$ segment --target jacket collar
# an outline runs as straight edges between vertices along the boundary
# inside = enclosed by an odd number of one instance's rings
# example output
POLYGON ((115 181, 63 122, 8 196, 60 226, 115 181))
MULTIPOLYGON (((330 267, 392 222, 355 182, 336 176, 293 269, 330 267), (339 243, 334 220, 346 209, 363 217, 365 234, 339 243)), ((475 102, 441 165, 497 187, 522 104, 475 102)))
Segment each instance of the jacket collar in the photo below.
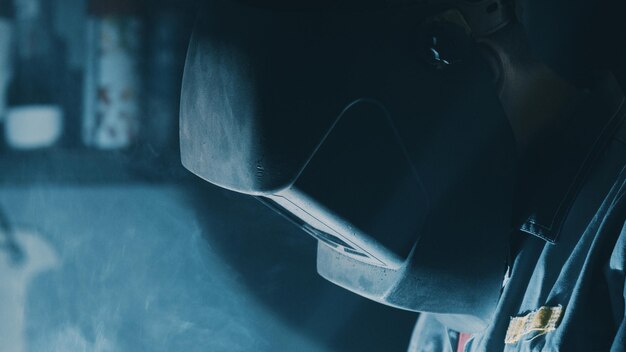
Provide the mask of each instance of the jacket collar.
POLYGON ((522 164, 518 200, 516 209, 518 230, 538 237, 550 243, 556 243, 565 219, 579 191, 597 160, 612 138, 624 118, 626 111, 623 94, 612 77, 604 80, 597 88, 583 94, 582 100, 576 104, 575 110, 569 111, 570 116, 567 120, 567 125, 559 126, 545 139, 550 141, 538 146, 522 164))

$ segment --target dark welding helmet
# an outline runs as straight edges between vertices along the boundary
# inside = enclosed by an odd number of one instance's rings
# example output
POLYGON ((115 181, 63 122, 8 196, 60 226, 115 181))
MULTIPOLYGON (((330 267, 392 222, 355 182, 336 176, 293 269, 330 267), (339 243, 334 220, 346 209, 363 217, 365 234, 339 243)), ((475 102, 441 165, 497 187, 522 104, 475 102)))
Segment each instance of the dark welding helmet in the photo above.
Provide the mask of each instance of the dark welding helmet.
MULTIPOLYGON (((183 79, 180 124, 182 162, 186 168, 207 181, 227 189, 255 196, 318 240, 317 269, 329 281, 377 302, 408 310, 439 313, 449 327, 462 331, 481 331, 490 320, 500 295, 508 251, 515 156, 514 136, 499 103, 489 68, 481 59, 473 39, 476 31, 494 30, 497 26, 473 24, 467 10, 447 4, 321 1, 305 3, 210 0, 191 38, 183 79)), ((477 2, 485 15, 502 16, 499 1, 477 2)))

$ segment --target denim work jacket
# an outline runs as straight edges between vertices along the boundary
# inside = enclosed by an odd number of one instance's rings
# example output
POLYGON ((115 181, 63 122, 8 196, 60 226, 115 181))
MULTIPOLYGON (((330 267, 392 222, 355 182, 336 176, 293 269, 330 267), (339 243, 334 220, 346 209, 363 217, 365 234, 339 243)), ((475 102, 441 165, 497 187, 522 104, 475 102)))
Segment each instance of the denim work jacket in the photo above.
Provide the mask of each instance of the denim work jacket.
POLYGON ((489 327, 481 334, 469 335, 450 330, 441 324, 433 314, 421 314, 415 328, 408 351, 626 351, 625 289, 626 244, 626 126, 624 120, 626 109, 622 93, 605 91, 598 97, 588 97, 590 101, 574 113, 567 126, 561 126, 549 146, 533 154, 532 166, 524 166, 523 182, 516 206, 520 219, 518 229, 512 236, 512 259, 495 315, 489 327), (459 339, 466 341, 459 346, 459 339))

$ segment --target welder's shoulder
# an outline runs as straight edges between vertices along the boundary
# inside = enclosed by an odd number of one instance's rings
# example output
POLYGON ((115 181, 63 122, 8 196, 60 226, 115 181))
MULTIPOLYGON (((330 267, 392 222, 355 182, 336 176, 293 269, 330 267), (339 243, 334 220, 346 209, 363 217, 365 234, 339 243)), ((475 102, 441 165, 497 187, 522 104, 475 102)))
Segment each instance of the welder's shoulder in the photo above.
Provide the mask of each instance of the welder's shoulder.
MULTIPOLYGON (((609 194, 607 201, 610 201, 609 208, 610 206, 609 213, 614 216, 618 216, 622 224, 626 221, 626 119, 625 119, 615 135, 607 152, 607 159, 615 164, 617 170, 621 170, 616 177, 612 187, 612 190, 609 194)), ((624 239, 626 235, 624 228, 620 234, 620 239, 618 243, 626 243, 624 239)))
POLYGON ((428 313, 421 313, 414 328, 409 347, 407 352, 453 352, 457 350, 451 346, 457 346, 458 342, 458 334, 450 330, 443 325, 432 315, 428 313))
MULTIPOLYGON (((541 257, 554 270, 563 271, 566 275, 550 274, 551 278, 563 276, 572 280, 550 280, 544 276, 550 269, 530 261, 526 268, 523 264, 517 270, 521 276, 513 277, 511 281, 526 282, 502 297, 492 326, 485 333, 474 336, 467 345, 468 350, 489 350, 493 347, 510 350, 534 350, 532 346, 551 346, 558 350, 563 346, 570 346, 576 339, 570 332, 579 332, 588 321, 584 319, 565 319, 569 316, 588 316, 587 307, 604 303, 610 305, 608 310, 614 312, 611 317, 604 317, 602 323, 608 334, 585 335, 583 346, 599 343, 618 351, 626 351, 626 321, 623 314, 626 271, 626 121, 613 137, 590 171, 584 186, 576 198, 576 210, 568 216, 578 218, 582 214, 589 214, 588 221, 575 221, 579 226, 569 227, 567 233, 563 235, 559 244, 542 244, 535 238, 529 238, 529 246, 525 252, 535 258, 541 257), (561 292, 559 304, 564 307, 566 316, 551 334, 528 334, 528 338, 516 344, 505 346, 505 337, 511 318, 524 311, 525 304, 532 300, 549 301, 549 297, 538 297, 538 292, 543 290, 549 292, 561 292), (597 296, 590 294, 596 284, 609 290, 601 302, 592 300, 597 296), (579 262, 580 265, 566 268, 564 262, 579 262), (586 276, 583 272, 596 274, 586 276), (544 290, 552 285, 553 290, 544 290), (575 295, 578 300, 570 300, 575 295), (536 281, 530 280, 531 275, 536 281)), ((437 320, 435 315, 421 313, 412 335, 408 352, 443 351, 457 351, 462 335, 447 328, 437 320)))
POLYGON ((605 204, 607 208, 606 217, 603 218, 600 226, 609 228, 607 230, 611 232, 615 235, 608 238, 615 238, 615 244, 612 248, 608 262, 604 269, 604 273, 609 289, 613 291, 610 304, 614 313, 615 332, 611 347, 611 351, 626 351, 626 317, 624 314, 624 309, 626 297, 626 121, 616 135, 612 144, 614 154, 617 154, 617 161, 621 166, 621 171, 614 184, 611 192, 607 198, 605 204))

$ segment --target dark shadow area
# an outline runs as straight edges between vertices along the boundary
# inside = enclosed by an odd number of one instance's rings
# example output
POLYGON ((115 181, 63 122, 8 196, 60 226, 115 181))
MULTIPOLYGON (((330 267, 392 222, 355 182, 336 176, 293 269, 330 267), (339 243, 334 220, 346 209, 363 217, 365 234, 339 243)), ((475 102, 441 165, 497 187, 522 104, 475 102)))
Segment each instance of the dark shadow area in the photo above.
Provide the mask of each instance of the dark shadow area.
POLYGON ((212 247, 241 275, 240 279, 258 299, 260 304, 265 305, 292 326, 311 339, 321 341, 332 351, 402 351, 406 349, 417 314, 388 307, 365 299, 324 280, 316 272, 316 241, 304 232, 253 198, 221 190, 208 184, 197 186, 190 197, 197 212, 207 244, 212 247))

